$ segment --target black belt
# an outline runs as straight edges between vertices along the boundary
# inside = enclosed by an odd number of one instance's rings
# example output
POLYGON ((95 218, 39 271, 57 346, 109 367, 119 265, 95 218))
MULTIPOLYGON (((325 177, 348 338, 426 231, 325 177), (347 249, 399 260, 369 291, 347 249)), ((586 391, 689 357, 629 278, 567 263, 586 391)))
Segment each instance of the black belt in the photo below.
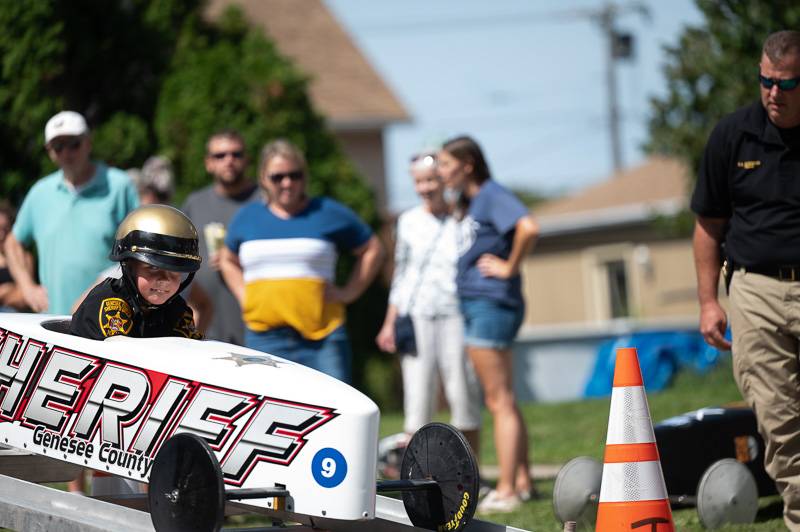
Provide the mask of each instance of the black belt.
POLYGON ((753 266, 741 267, 744 271, 763 275, 775 278, 781 281, 791 282, 796 281, 800 281, 800 266, 792 265, 777 266, 771 265, 761 265, 757 266, 753 266))

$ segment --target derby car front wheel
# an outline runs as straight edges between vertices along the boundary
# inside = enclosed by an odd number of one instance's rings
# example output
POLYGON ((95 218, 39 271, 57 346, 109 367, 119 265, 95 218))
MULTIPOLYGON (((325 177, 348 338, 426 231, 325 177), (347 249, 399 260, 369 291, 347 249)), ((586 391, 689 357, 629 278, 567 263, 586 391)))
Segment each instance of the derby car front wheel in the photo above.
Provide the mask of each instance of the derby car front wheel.
POLYGON ((442 423, 430 423, 419 429, 409 441, 401 465, 401 481, 435 481, 436 485, 430 489, 423 490, 403 491, 402 496, 404 505, 409 518, 415 526, 432 530, 446 530, 455 532, 466 527, 473 516, 477 505, 480 479, 476 459, 469 444, 461 432, 449 425, 442 423))

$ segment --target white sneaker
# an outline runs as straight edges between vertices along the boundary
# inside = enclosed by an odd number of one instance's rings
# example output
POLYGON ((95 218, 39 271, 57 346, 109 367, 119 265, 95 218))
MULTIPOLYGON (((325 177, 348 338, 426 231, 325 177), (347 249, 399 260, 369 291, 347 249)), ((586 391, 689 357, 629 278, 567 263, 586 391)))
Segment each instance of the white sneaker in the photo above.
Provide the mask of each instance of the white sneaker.
POLYGON ((523 503, 517 495, 505 496, 500 496, 496 490, 491 490, 479 503, 476 509, 477 513, 508 513, 514 511, 523 503))
POLYGON ((531 488, 532 489, 520 491, 517 495, 522 502, 528 502, 532 500, 538 500, 540 497, 539 493, 535 489, 531 488))
POLYGON ((381 477, 387 479, 399 479, 400 475, 400 468, 405 450, 410 438, 406 433, 398 433, 382 438, 378 444, 378 472, 381 477))

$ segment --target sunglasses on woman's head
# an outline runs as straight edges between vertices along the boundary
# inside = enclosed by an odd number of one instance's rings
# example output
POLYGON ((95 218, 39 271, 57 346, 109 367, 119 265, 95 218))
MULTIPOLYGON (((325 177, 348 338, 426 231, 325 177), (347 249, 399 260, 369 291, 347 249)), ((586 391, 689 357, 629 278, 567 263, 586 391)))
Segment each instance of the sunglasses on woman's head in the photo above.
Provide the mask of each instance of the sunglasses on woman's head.
POLYGON ((423 154, 418 154, 411 157, 410 162, 412 163, 416 163, 419 161, 427 165, 432 165, 436 163, 436 155, 429 153, 421 153, 423 154))

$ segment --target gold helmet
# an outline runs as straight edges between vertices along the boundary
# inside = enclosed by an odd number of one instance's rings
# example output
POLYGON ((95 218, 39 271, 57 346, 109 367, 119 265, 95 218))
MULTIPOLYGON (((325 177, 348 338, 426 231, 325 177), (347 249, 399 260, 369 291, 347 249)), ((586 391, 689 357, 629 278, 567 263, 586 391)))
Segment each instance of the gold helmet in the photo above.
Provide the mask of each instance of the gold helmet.
POLYGON ((156 204, 143 206, 129 213, 119 226, 116 233, 114 245, 109 258, 114 261, 122 261, 133 259, 167 270, 188 273, 196 272, 200 266, 201 260, 198 249, 198 234, 190 219, 179 210, 169 206, 156 204))

